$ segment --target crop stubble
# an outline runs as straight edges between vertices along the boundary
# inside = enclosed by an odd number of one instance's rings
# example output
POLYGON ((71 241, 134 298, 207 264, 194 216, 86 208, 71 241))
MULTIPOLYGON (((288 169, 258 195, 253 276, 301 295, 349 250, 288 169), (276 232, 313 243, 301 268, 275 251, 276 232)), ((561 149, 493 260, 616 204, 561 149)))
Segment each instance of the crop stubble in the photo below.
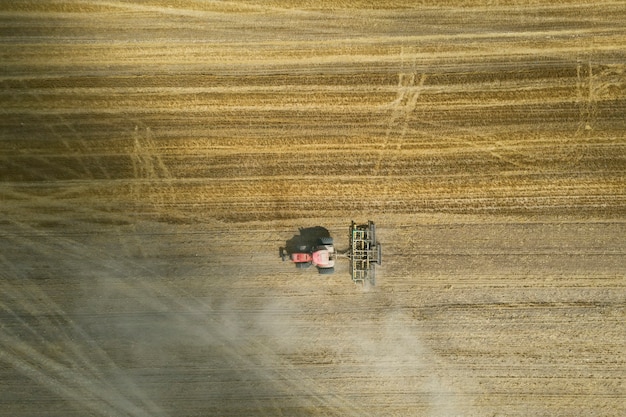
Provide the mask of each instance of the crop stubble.
POLYGON ((3 221, 3 280, 2 375, 9 385, 1 400, 13 417, 34 412, 26 398, 36 398, 62 415, 253 415, 621 415, 624 411, 624 216, 626 207, 625 4, 621 2, 517 5, 514 1, 491 7, 472 2, 380 9, 367 2, 321 3, 266 2, 253 4, 198 2, 53 1, 2 3, 0 169, 3 221), (277 262, 276 249, 301 226, 325 225, 345 245, 344 228, 351 218, 377 220, 386 251, 378 288, 367 293, 351 287, 343 263, 334 278, 321 282, 277 262))

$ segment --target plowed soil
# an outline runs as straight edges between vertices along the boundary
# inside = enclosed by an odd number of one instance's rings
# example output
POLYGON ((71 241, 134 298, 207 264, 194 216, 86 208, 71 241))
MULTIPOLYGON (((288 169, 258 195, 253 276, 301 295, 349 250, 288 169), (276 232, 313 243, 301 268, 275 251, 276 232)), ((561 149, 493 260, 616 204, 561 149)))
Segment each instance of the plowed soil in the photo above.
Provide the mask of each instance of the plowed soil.
POLYGON ((0 3, 0 416, 624 416, 626 407, 626 1, 400 1, 163 1, 35 0, 0 3), (375 220, 384 255, 374 288, 352 284, 346 260, 339 260, 335 275, 325 276, 281 262, 277 251, 303 227, 327 227, 339 248, 347 248, 349 221, 375 220))

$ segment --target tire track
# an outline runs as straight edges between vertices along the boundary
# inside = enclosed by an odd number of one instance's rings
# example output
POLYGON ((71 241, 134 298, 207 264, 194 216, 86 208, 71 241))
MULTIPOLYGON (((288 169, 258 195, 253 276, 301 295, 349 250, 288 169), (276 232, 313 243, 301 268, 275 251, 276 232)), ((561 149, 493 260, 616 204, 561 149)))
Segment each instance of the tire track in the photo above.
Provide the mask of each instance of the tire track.
MULTIPOLYGON (((71 132, 72 136, 78 141, 78 149, 74 149, 67 140, 54 126, 44 122, 45 126, 52 132, 54 136, 59 138, 67 150, 71 152, 73 157, 78 160, 79 163, 83 170, 84 175, 88 178, 94 178, 94 176, 81 155, 85 154, 89 154, 88 149, 83 138, 61 114, 56 114, 56 117, 59 121, 61 125, 71 132)), ((25 85, 22 85, 26 94, 32 96, 40 106, 43 102, 41 97, 28 90, 25 85)), ((44 121, 40 119, 40 121, 44 121)))
MULTIPOLYGON (((54 118, 58 119, 58 124, 70 133, 68 138, 57 126, 57 124, 53 124, 40 115, 43 112, 33 112, 33 114, 38 122, 57 139, 70 154, 72 158, 76 160, 82 169, 82 173, 61 165, 55 164, 46 159, 41 158, 38 160, 52 166, 58 170, 73 173, 75 178, 95 178, 93 171, 89 167, 88 159, 91 151, 83 135, 64 117, 62 112, 54 112, 54 118), (74 146, 70 141, 71 138, 79 146, 74 146)), ((20 84, 24 96, 32 98, 35 102, 35 107, 42 109, 47 107, 44 101, 38 93, 28 88, 23 79, 20 84)), ((22 101, 21 97, 3 80, 2 85, 6 92, 7 90, 16 104, 22 101)), ((103 164, 99 163, 98 166, 104 177, 110 179, 111 177, 103 164)), ((45 176, 44 179, 49 180, 53 180, 58 179, 45 176)))
POLYGON ((398 151, 402 149, 402 145, 409 130, 409 123, 413 117, 420 94, 424 87, 424 83, 427 77, 427 74, 422 74, 416 84, 416 79, 417 75, 415 72, 398 74, 398 89, 396 99, 389 105, 391 112, 383 142, 379 151, 379 157, 374 168, 374 176, 380 175, 381 165, 390 142, 391 136, 395 132, 399 130, 398 137, 393 139, 394 145, 398 151))

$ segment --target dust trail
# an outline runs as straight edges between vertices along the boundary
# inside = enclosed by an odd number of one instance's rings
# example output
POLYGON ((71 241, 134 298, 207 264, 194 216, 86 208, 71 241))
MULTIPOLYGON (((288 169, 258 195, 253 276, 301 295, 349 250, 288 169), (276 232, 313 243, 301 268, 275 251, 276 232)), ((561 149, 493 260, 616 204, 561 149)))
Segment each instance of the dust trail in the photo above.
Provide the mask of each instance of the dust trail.
MULTIPOLYGON (((72 346, 69 352, 53 357, 42 351, 53 346, 47 340, 43 343, 32 344, 4 328, 0 333, 0 342, 3 346, 0 350, 0 358, 9 365, 14 367, 41 385, 65 398, 72 400, 103 415, 152 416, 161 416, 165 415, 155 404, 145 398, 137 397, 137 389, 127 380, 121 379, 122 372, 108 364, 107 370, 98 370, 87 356, 100 353, 94 343, 82 342, 90 348, 82 353, 72 346), (104 374, 115 377, 115 381, 109 380, 104 374), (81 362, 73 360, 76 355, 81 362)), ((64 345, 79 346, 80 340, 76 340, 76 335, 80 333, 74 323, 67 319, 55 326, 48 323, 41 323, 45 328, 56 333, 56 337, 63 334, 65 341, 64 345), (72 337, 67 335, 65 328, 73 329, 72 337)), ((7 306, 2 304, 3 310, 7 306)), ((58 347, 57 343, 52 347, 58 347)))
MULTIPOLYGON (((170 322, 172 328, 181 329, 194 340, 208 344, 216 339, 226 346, 225 359, 244 382, 250 373, 257 374, 258 378, 276 386, 281 392, 297 393, 306 407, 330 407, 338 411, 336 415, 368 415, 363 410, 339 397, 326 394, 325 389, 297 370, 277 358, 274 352, 265 345, 245 336, 232 334, 232 323, 223 322, 224 317, 213 313, 211 306, 196 300, 193 295, 180 291, 173 292, 155 284, 133 278, 137 272, 154 275, 155 269, 131 259, 118 259, 111 255, 99 253, 67 237, 58 236, 48 243, 45 234, 27 225, 17 223, 29 236, 12 236, 12 240, 31 253, 40 253, 45 256, 58 256, 69 261, 81 262, 86 269, 99 271, 99 276, 117 277, 118 282, 123 283, 125 295, 138 300, 148 311, 171 312, 170 322), (265 368, 259 368, 259 363, 248 356, 251 348, 259 355, 265 368)), ((14 364, 27 375, 44 384, 57 380, 57 393, 68 396, 73 390, 83 391, 96 402, 114 403, 123 394, 110 388, 99 397, 90 390, 100 390, 107 383, 100 381, 97 363, 105 363, 109 369, 117 369, 114 363, 95 345, 95 341, 75 323, 44 293, 15 294, 9 287, 5 285, 6 294, 12 293, 13 302, 35 317, 48 310, 61 320, 54 326, 61 335, 64 326, 81 336, 82 342, 77 344, 77 358, 72 358, 70 353, 61 356, 60 360, 71 365, 72 373, 78 385, 72 385, 69 379, 63 379, 62 366, 53 359, 38 351, 36 346, 30 345, 10 356, 5 354, 4 359, 14 364), (37 299, 38 308, 32 309, 33 296, 37 299), (29 367, 27 363, 35 363, 35 368, 29 367), (78 346, 86 346, 82 353, 78 346), (96 355, 91 351, 95 348, 96 355)), ((132 403, 137 404, 148 403, 144 409, 155 410, 144 397, 132 403)), ((4 340, 10 345, 21 342, 14 337, 4 340)), ((257 404, 257 414, 265 413, 263 405, 257 404)), ((137 411, 127 407, 126 412, 139 415, 137 411)), ((41 322, 41 325, 50 326, 50 322, 41 322)), ((250 400, 258 402, 254 395, 250 400)), ((279 411, 280 405, 276 404, 275 408, 279 411)), ((157 411, 151 415, 160 415, 157 411)))
POLYGON ((107 416, 150 416, 155 415, 141 406, 134 403, 110 385, 101 383, 93 378, 83 376, 78 372, 71 370, 38 351, 31 346, 24 344, 22 340, 9 334, 5 329, 0 337, 3 347, 0 351, 0 360, 14 367, 33 380, 64 398, 69 399, 100 415, 107 416))
MULTIPOLYGON (((20 317, 18 323, 22 324, 16 333, 5 326, 0 333, 0 342, 3 346, 2 357, 8 365, 14 366, 45 387, 56 393, 85 405, 104 415, 153 416, 161 416, 166 415, 153 402, 142 395, 129 379, 123 377, 123 373, 79 326, 62 310, 43 293, 39 291, 34 300, 32 295, 14 290, 4 282, 2 283, 3 295, 11 297, 11 301, 32 317, 39 326, 53 334, 58 341, 53 342, 43 337, 20 317), (33 304, 39 302, 47 307, 48 313, 32 309, 33 304), (36 336, 35 344, 31 338, 26 339, 19 329, 25 329, 36 336), (57 317, 53 322, 47 316, 57 317)), ((5 303, 1 303, 3 311, 13 317, 25 314, 15 311, 5 303)))
MULTIPOLYGON (((0 308, 19 324, 21 329, 25 329, 36 342, 40 346, 46 349, 55 347, 53 343, 41 334, 33 325, 35 324, 44 329, 55 329, 56 337, 60 336, 65 341, 72 340, 73 336, 70 332, 70 327, 63 320, 64 313, 45 311, 35 307, 41 299, 45 300, 45 295, 37 288, 30 288, 28 293, 19 290, 8 282, 12 278, 2 273, 4 281, 2 285, 3 295, 7 298, 6 302, 0 300, 0 308), (24 313, 35 321, 32 325, 25 320, 24 313)), ((78 345, 70 343, 66 347, 68 354, 65 350, 58 354, 63 363, 69 364, 74 369, 85 369, 92 377, 101 379, 103 375, 88 356, 88 352, 83 352, 78 345)), ((9 265, 5 257, 1 256, 0 265, 5 266, 9 265)), ((13 277, 19 276, 19 273, 14 273, 13 277)), ((26 336, 21 331, 19 335, 26 336)))
MULTIPOLYGON (((119 271, 117 275, 125 285, 125 294, 138 300, 151 311, 174 312, 171 319, 173 328, 182 329, 196 341, 204 341, 205 346, 216 340, 229 347, 224 355, 234 370, 242 367, 248 371, 237 371, 244 379, 247 373, 257 373, 259 378, 277 387, 280 391, 293 394, 297 392, 308 407, 330 407, 336 409, 336 415, 359 416, 367 416, 368 412, 358 405, 344 399, 340 396, 327 394, 325 388, 288 363, 280 359, 272 349, 254 338, 248 337, 238 324, 240 320, 238 316, 231 317, 225 316, 204 301, 197 299, 193 294, 180 288, 173 290, 137 279, 132 279, 127 269, 143 271, 147 274, 155 274, 154 270, 136 261, 128 259, 124 261, 129 267, 119 271), (262 362, 257 362, 249 357, 250 350, 260 354, 262 362), (260 364, 264 364, 268 368, 258 371, 260 364), (196 316, 198 320, 189 320, 196 316)), ((97 260, 107 262, 106 257, 97 260)))
MULTIPOLYGON (((10 317, 19 317, 16 323, 21 324, 16 331, 3 326, 0 340, 3 346, 2 359, 9 364, 57 394, 86 406, 104 415, 147 416, 164 416, 163 411, 141 393, 91 337, 59 306, 6 257, 2 256, 0 260, 3 267, 2 293, 6 301, 2 301, 2 310, 10 317), (49 331, 57 341, 53 341, 38 333, 34 325, 49 331), (21 280, 20 289, 9 282, 17 279, 21 280), (27 316, 33 320, 31 325, 24 320, 27 316), (27 338, 20 328, 25 330, 31 336, 27 338)), ((30 235, 41 239, 12 236, 6 236, 33 255, 39 253, 44 259, 56 252, 58 259, 65 259, 70 251, 78 260, 81 254, 76 252, 76 246, 60 239, 50 243, 46 235, 26 225, 21 225, 23 229, 30 231, 30 235)))
MULTIPOLYGON (((365 369, 358 374, 362 378, 373 379, 378 385, 394 386, 403 375, 420 375, 412 385, 410 391, 402 394, 422 398, 428 407, 428 415, 436 417, 441 416, 451 417, 464 415, 463 409, 465 405, 471 402, 471 393, 476 389, 473 383, 469 381, 434 352, 430 350, 424 342, 419 326, 411 316, 403 312, 391 310, 381 318, 380 322, 370 322, 360 327, 358 332, 352 331, 344 337, 348 340, 349 352, 339 352, 351 358, 360 358, 356 363, 358 369, 365 369)), ((354 364, 340 365, 340 367, 354 366, 354 364)), ((345 375, 355 371, 346 369, 345 375)))
MULTIPOLYGON (((350 402, 335 394, 327 394, 327 389, 287 362, 279 358, 271 348, 252 337, 247 336, 245 330, 241 326, 237 312, 227 315, 198 299, 192 294, 179 288, 175 291, 149 284, 141 280, 126 281, 125 293, 132 297, 138 297, 143 305, 153 311, 165 311, 174 312, 171 318, 173 328, 184 329, 185 334, 193 335, 193 339, 207 345, 218 342, 228 347, 224 353, 225 359, 244 381, 248 374, 253 374, 282 392, 297 396, 302 407, 313 408, 323 407, 334 409, 330 415, 355 416, 368 416, 369 412, 358 405, 350 402), (250 358, 251 350, 261 357, 257 360, 250 358), (198 320, 190 320, 191 317, 198 317, 198 320), (243 368, 243 372, 236 370, 243 368)), ((143 265, 136 265, 131 260, 130 264, 137 268, 152 272, 143 265)), ((280 405, 276 403, 276 411, 280 413, 280 405)), ((251 400, 257 401, 253 394, 251 400)))

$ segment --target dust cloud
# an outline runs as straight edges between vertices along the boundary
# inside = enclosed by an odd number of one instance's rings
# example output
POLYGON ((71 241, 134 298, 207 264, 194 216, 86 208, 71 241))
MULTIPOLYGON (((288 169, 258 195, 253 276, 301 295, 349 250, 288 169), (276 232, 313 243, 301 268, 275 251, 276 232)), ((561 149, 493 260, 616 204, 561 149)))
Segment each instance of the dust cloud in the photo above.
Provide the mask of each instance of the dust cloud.
MULTIPOLYGON (((40 258, 33 271, 17 266, 4 274, 2 308, 9 317, 2 329, 2 348, 0 360, 78 410, 105 416, 174 416, 178 407, 214 414, 229 410, 234 414, 272 415, 297 409, 299 415, 361 415, 370 415, 379 398, 360 398, 374 384, 387 386, 391 394, 412 379, 410 393, 392 395, 415 395, 431 416, 455 415, 455 390, 446 385, 446 376, 431 373, 435 355, 425 347, 418 328, 410 317, 396 311, 341 327, 321 319, 343 307, 325 303, 314 310, 296 296, 268 291, 255 296, 236 290, 239 284, 227 256, 210 261, 206 258, 172 258, 163 244, 152 241, 152 235, 172 233, 169 226, 151 224, 142 226, 108 226, 103 234, 74 235, 66 229, 61 236, 39 233, 36 240, 24 237, 21 245, 29 244, 33 254, 40 258), (197 287, 191 287, 188 279, 196 277, 197 287), (338 378, 325 378, 334 373, 338 378)), ((316 296, 328 290, 322 283, 315 283, 300 292, 316 296)), ((249 270, 245 280, 266 280, 262 272, 249 270)), ((376 291, 361 294, 377 297, 376 291)))

